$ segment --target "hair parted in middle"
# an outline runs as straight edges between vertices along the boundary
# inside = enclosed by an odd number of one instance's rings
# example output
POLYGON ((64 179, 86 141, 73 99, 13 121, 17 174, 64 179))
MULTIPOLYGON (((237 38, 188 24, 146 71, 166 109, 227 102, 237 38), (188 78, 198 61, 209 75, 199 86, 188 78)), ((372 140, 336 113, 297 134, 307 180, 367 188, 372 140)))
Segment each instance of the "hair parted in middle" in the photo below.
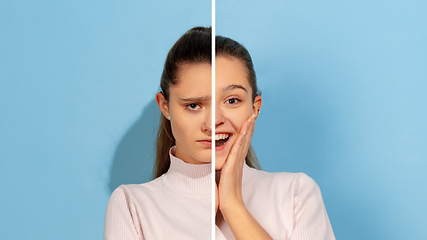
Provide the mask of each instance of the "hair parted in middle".
MULTIPOLYGON (((201 27, 194 27, 181 36, 168 52, 161 77, 160 88, 165 100, 169 101, 169 86, 179 84, 178 73, 182 64, 201 63, 207 63, 211 64, 212 60, 211 50, 212 44, 212 33, 211 28, 201 27)), ((220 36, 215 36, 215 51, 216 57, 221 56, 233 57, 240 60, 246 67, 248 76, 248 80, 252 88, 252 101, 261 94, 257 87, 256 76, 252 60, 249 53, 245 47, 239 43, 229 38, 220 36)), ((157 178, 168 171, 170 164, 169 149, 175 145, 175 139, 172 133, 170 121, 163 115, 161 116, 156 143, 156 158, 153 170, 153 178, 157 178)), ((260 165, 254 151, 251 146, 246 157, 246 162, 249 167, 260 169, 260 165)))

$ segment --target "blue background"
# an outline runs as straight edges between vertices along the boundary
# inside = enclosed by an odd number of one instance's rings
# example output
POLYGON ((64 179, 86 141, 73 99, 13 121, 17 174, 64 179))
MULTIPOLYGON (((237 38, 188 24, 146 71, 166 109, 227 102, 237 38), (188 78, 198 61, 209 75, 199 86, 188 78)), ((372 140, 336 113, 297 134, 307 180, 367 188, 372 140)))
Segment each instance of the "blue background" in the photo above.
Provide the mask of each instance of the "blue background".
POLYGON ((122 183, 136 183, 150 180, 151 174, 153 150, 152 141, 159 115, 154 115, 154 97, 159 88, 160 77, 167 51, 179 37, 190 28, 197 25, 211 26, 211 1, 130 1, 0 1, 0 239, 62 239, 102 239, 106 204, 113 189, 122 183))
POLYGON ((234 38, 246 46, 253 58, 260 88, 263 92, 263 105, 253 139, 253 144, 264 170, 279 171, 305 172, 319 184, 330 219, 337 239, 427 239, 427 93, 427 1, 251 1, 234 1, 216 0, 216 20, 217 33, 234 38))
MULTIPOLYGON (((427 3, 423 1, 216 1, 217 33, 233 38, 246 45, 253 58, 264 100, 253 143, 264 170, 306 172, 319 184, 337 239, 426 239, 427 194, 426 159, 427 127, 426 96, 427 82, 427 3)), ((155 128, 159 114, 154 99, 166 53, 183 32, 196 25, 210 26, 210 1, 175 1, 148 3, 141 1, 86 1, 58 2, 2 1, 0 8, 0 239, 102 239, 105 207, 112 190, 120 184, 149 181, 151 174, 155 128)))

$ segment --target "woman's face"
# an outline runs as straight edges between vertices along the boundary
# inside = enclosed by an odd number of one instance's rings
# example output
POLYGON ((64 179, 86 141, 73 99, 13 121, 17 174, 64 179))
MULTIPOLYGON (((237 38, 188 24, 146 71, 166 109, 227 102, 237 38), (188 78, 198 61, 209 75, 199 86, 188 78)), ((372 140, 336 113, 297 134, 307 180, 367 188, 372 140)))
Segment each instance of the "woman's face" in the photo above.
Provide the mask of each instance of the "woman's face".
POLYGON ((261 106, 262 100, 260 96, 257 96, 253 102, 252 99, 252 88, 248 79, 247 69, 241 60, 230 57, 216 57, 216 64, 215 99, 216 103, 215 122, 216 139, 220 138, 225 140, 216 141, 215 167, 217 170, 221 169, 240 131, 242 125, 252 114, 257 114, 261 106))
MULTIPOLYGON (((211 65, 207 63, 184 64, 178 76, 178 84, 170 86, 169 102, 159 100, 163 96, 159 93, 157 96, 160 107, 164 115, 170 117, 172 131, 175 138, 176 146, 175 156, 189 163, 198 164, 211 162, 211 105, 211 65)), ((216 110, 215 116, 216 146, 215 150, 216 162, 215 167, 217 170, 221 169, 236 138, 244 121, 245 121, 261 107, 261 97, 257 96, 254 102, 252 102, 252 88, 248 81, 246 69, 244 65, 241 61, 234 58, 226 57, 216 57, 216 83, 215 88, 216 94, 215 98, 216 110)))
POLYGON ((162 104, 159 103, 160 108, 165 116, 170 116, 171 127, 176 145, 175 156, 183 160, 188 163, 196 164, 207 163, 211 162, 211 65, 208 63, 199 63, 195 64, 185 64, 181 66, 177 76, 178 84, 169 86, 169 102, 162 104))

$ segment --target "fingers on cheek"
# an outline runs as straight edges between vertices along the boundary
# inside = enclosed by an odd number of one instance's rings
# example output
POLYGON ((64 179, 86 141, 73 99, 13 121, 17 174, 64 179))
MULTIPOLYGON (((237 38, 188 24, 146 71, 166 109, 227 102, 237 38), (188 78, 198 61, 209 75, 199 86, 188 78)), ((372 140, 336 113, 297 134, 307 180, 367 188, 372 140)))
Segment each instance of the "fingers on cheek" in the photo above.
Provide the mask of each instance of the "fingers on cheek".
POLYGON ((248 128, 247 132, 249 136, 252 134, 254 124, 254 120, 251 118, 249 123, 248 124, 248 128))
POLYGON ((245 122, 244 131, 243 136, 242 143, 245 143, 248 137, 250 138, 252 134, 252 126, 253 122, 250 118, 249 120, 245 122))
POLYGON ((247 133, 248 127, 248 122, 246 122, 248 121, 244 122, 241 128, 241 134, 244 135, 247 133))
POLYGON ((253 125, 255 121, 253 117, 250 117, 245 123, 245 133, 247 134, 251 132, 252 128, 253 125))
POLYGON ((247 138, 251 136, 252 135, 251 130, 252 132, 252 126, 253 122, 251 118, 249 119, 243 123, 240 133, 237 138, 235 143, 236 145, 240 145, 239 148, 239 152, 241 152, 242 151, 244 147, 246 142, 247 142, 247 138))
POLYGON ((245 123, 247 125, 245 130, 246 132, 243 138, 241 147, 242 153, 248 152, 247 151, 249 147, 250 141, 252 134, 253 128, 252 130, 253 122, 254 121, 249 122, 249 121, 245 123))
POLYGON ((252 117, 248 120, 247 124, 246 133, 243 140, 242 144, 242 148, 241 150, 245 153, 245 157, 246 155, 250 145, 251 140, 254 130, 255 123, 255 119, 252 117))
POLYGON ((247 127, 246 125, 245 133, 246 131, 245 136, 246 134, 245 138, 249 138, 250 139, 252 135, 254 130, 254 126, 255 122, 253 118, 251 117, 246 123, 247 127))
POLYGON ((251 123, 251 129, 253 133, 254 128, 255 128, 256 121, 256 117, 257 116, 253 115, 251 123))

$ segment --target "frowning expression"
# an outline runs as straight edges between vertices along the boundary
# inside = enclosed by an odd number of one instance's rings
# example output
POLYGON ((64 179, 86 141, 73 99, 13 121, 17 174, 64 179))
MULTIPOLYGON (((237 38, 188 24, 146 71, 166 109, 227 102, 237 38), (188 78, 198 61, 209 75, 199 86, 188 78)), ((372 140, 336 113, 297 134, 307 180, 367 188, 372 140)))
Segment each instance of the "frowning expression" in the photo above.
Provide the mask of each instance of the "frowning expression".
MULTIPOLYGON (((196 164, 207 163, 211 162, 211 78, 211 65, 208 63, 193 63, 182 65, 178 73, 176 85, 171 85, 169 89, 169 100, 163 104, 159 104, 162 111, 165 116, 170 116, 171 127, 176 145, 175 156, 183 160, 188 163, 196 164)), ((157 97, 163 97, 159 92, 157 97)))

